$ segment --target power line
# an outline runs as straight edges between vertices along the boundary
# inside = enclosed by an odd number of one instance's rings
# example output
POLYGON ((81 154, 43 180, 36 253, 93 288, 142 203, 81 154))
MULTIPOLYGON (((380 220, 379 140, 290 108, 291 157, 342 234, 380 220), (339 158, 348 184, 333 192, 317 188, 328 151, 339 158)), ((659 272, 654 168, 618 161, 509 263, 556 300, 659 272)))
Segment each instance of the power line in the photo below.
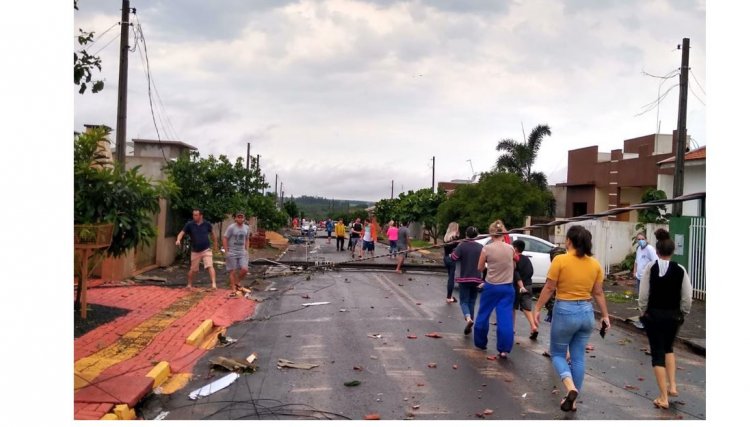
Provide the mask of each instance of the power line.
POLYGON ((114 41, 120 38, 120 34, 118 34, 113 38, 106 44, 101 48, 91 55, 94 56, 95 56, 100 52, 107 47, 114 41))
POLYGON ((688 87, 690 91, 694 96, 702 105, 706 106, 705 102, 694 92, 691 84, 688 84, 688 87))
POLYGON ((692 71, 693 70, 690 70, 690 74, 691 74, 695 82, 699 87, 701 91, 705 96, 706 94, 706 92, 705 91, 692 71))
POLYGON ((679 84, 675 84, 668 89, 663 95, 659 96, 656 100, 641 107, 647 109, 639 113, 634 116, 637 117, 647 113, 648 112, 659 106, 660 102, 664 100, 666 97, 674 88, 679 86, 679 84))
MULTIPOLYGON (((100 41, 102 37, 115 27, 121 23, 117 22, 114 24, 102 33, 91 42, 84 45, 87 47, 91 47, 99 41, 100 41)), ((81 36, 74 36, 76 39, 81 36)))

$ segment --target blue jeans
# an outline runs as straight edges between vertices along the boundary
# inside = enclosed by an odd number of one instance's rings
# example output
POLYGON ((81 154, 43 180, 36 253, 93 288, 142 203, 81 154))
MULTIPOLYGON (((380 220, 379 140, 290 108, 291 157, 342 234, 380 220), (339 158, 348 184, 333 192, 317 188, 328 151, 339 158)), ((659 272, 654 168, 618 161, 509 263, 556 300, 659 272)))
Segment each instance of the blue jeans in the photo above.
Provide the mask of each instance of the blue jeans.
POLYGON ((395 254, 397 251, 397 240, 389 240, 390 247, 389 248, 389 253, 391 254, 395 254))
POLYGON ((496 328, 497 340, 497 350, 501 353, 509 353, 512 349, 514 339, 513 322, 513 305, 515 297, 515 290, 512 283, 502 284, 494 284, 485 282, 479 304, 479 311, 475 322, 474 331, 474 343, 476 347, 486 349, 488 341, 489 325, 489 321, 492 311, 495 311, 497 324, 496 328))
POLYGON ((459 293, 460 307, 465 319, 468 315, 473 320, 475 319, 474 314, 476 301, 478 294, 477 283, 459 283, 459 293))
POLYGON ((455 261, 449 256, 444 256, 444 265, 448 271, 447 292, 447 296, 446 298, 450 299, 453 295, 455 275, 456 265, 455 261))
POLYGON ((585 371, 585 347, 595 326, 594 313, 591 301, 567 301, 558 299, 555 303, 551 327, 550 340, 550 352, 553 365, 562 380, 571 377, 577 390, 581 393, 585 371), (566 360, 566 353, 569 349, 572 364, 569 366, 566 360))

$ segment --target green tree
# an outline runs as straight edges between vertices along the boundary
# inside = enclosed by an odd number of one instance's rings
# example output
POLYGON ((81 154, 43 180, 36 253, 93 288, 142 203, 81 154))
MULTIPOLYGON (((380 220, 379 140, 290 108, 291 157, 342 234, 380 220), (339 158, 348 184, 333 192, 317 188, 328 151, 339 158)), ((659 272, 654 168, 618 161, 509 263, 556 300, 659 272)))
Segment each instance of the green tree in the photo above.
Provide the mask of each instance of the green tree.
MULTIPOLYGON (((83 94, 91 83, 91 92, 97 93, 103 89, 105 83, 101 80, 94 80, 93 85, 92 82, 94 68, 101 72, 101 59, 97 56, 89 54, 85 48, 86 45, 94 42, 94 32, 89 32, 79 29, 79 34, 77 38, 79 49, 74 51, 74 67, 73 72, 74 80, 74 84, 79 87, 79 93, 83 94)), ((77 0, 74 0, 74 9, 78 10, 77 0)))
MULTIPOLYGON (((244 161, 241 157, 232 162, 224 154, 217 157, 210 155, 206 158, 201 158, 198 152, 193 151, 167 163, 164 170, 178 189, 171 199, 173 208, 185 220, 189 219, 194 208, 203 209, 205 219, 210 222, 219 224, 236 210, 244 210, 247 216, 256 216, 261 227, 274 229, 283 224, 284 218, 277 210, 274 196, 262 194, 268 185, 264 180, 258 168, 246 169, 244 161)), ((220 224, 218 233, 224 232, 220 224)))
POLYGON ((411 191, 405 194, 399 195, 399 206, 398 211, 401 221, 414 222, 421 223, 427 231, 430 239, 436 244, 438 235, 438 217, 437 217, 439 206, 446 201, 446 194, 444 190, 440 190, 435 194, 431 188, 424 188, 415 192, 411 191))
POLYGON ((382 225, 387 224, 390 220, 399 221, 401 217, 399 209, 399 199, 393 198, 395 199, 383 199, 375 203, 374 215, 382 225))
POLYGON ((105 129, 97 129, 90 132, 81 134, 74 139, 74 224, 107 222, 114 224, 112 243, 106 253, 117 258, 128 250, 149 242, 157 235, 152 218, 153 214, 159 211, 159 196, 169 196, 171 187, 166 183, 153 183, 141 174, 138 167, 125 171, 120 164, 112 168, 104 162, 104 156, 100 155, 98 142, 108 137, 105 129))
MULTIPOLYGON (((646 234, 646 224, 652 223, 661 224, 667 223, 670 216, 672 216, 666 212, 666 205, 658 205, 646 209, 638 210, 638 222, 635 227, 636 233, 632 238, 632 244, 636 245, 636 237, 638 233, 646 234)), ((651 187, 644 192, 641 198, 641 204, 658 200, 663 200, 668 197, 664 191, 651 187)))
POLYGON ((439 207, 437 218, 443 232, 448 223, 455 221, 464 229, 469 226, 476 226, 481 232, 486 233, 491 222, 497 219, 502 219, 508 229, 522 226, 525 216, 543 215, 548 205, 550 195, 548 191, 540 189, 537 185, 524 182, 517 174, 494 172, 483 174, 477 184, 461 186, 439 207))
POLYGON ((504 139, 497 143, 496 150, 502 153, 498 158, 496 164, 496 171, 515 174, 522 178, 524 182, 531 183, 542 189, 547 189, 547 179, 545 173, 532 171, 532 167, 535 161, 543 140, 545 136, 551 136, 551 131, 548 125, 537 125, 531 132, 526 141, 520 143, 512 139, 504 139))
POLYGON ((289 200, 285 202, 284 203, 284 209, 288 216, 291 218, 299 217, 299 210, 297 205, 294 200, 289 200))

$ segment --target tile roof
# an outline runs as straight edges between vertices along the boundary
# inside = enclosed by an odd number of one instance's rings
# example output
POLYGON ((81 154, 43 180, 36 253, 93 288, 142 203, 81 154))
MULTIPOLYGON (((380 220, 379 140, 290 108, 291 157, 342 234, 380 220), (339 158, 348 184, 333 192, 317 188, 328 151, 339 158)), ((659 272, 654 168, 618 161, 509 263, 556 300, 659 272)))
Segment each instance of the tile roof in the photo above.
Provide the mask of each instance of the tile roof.
MULTIPOLYGON (((685 153, 685 161, 694 160, 706 160, 706 146, 703 146, 685 153)), ((667 159, 661 161, 657 164, 673 163, 676 161, 674 156, 667 159)))

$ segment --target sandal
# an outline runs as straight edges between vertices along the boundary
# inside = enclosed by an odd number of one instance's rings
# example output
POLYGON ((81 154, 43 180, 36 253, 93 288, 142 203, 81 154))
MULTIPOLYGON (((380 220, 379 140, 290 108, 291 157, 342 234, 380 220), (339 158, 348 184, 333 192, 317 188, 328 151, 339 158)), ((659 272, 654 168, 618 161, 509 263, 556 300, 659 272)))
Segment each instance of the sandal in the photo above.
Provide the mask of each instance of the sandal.
POLYGON ((668 403, 665 405, 658 401, 658 399, 654 399, 653 402, 653 403, 657 408, 666 410, 669 409, 669 405, 668 403))
POLYGON ((570 390, 562 401, 560 407, 562 411, 567 412, 572 411, 574 403, 578 395, 577 390, 570 390))
POLYGON ((237 298, 239 297, 238 292, 235 291, 231 292, 228 296, 228 298, 237 298))
POLYGON ((537 340, 538 335, 538 331, 534 331, 530 334, 529 338, 534 341, 537 340))

